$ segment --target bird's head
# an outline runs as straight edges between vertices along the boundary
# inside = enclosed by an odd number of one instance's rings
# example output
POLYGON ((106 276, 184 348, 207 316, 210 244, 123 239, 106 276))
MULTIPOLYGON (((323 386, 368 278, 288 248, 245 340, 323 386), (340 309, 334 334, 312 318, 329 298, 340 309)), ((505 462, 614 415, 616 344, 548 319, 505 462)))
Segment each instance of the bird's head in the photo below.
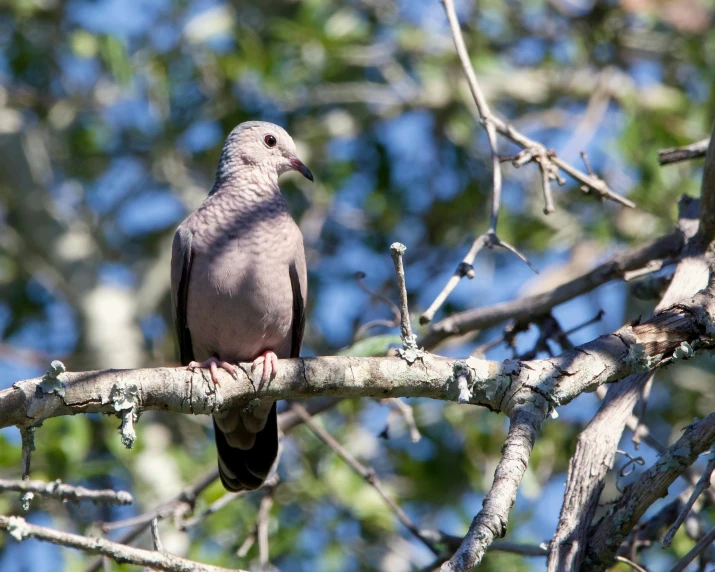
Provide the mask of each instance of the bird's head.
POLYGON ((228 176, 245 168, 258 169, 270 176, 278 176, 288 171, 293 170, 298 172, 313 182, 313 175, 297 156, 296 146, 292 138, 282 127, 268 122, 257 121, 243 122, 235 127, 229 135, 223 148, 217 174, 219 177, 228 176))

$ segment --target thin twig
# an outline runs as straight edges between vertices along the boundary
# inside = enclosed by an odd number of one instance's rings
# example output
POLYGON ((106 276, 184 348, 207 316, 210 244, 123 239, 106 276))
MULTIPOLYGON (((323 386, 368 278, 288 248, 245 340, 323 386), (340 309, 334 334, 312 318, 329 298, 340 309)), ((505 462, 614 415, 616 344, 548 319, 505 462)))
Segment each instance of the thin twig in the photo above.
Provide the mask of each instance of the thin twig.
MULTIPOLYGON (((520 164, 524 164, 541 157, 542 162, 547 157, 554 167, 563 171, 603 199, 609 199, 631 208, 635 207, 634 203, 612 192, 602 180, 592 175, 587 175, 556 156, 555 152, 548 150, 541 144, 528 138, 519 132, 512 126, 492 115, 479 85, 470 60, 456 14, 453 0, 441 0, 449 22, 456 49, 466 78, 484 125, 488 133, 490 127, 520 146, 527 152, 528 157, 524 157, 520 164)), ((496 156, 497 162, 500 157, 496 156)))
POLYGON ((273 504, 273 494, 275 487, 273 486, 267 488, 263 497, 260 503, 257 519, 257 534, 259 554, 259 564, 263 570, 269 565, 269 537, 268 533, 269 515, 270 510, 273 504))
POLYGON ((623 556, 617 555, 615 558, 616 560, 624 563, 631 567, 631 569, 637 572, 648 572, 648 570, 638 564, 630 559, 623 556))
POLYGON ((257 533, 256 527, 254 527, 250 534, 246 538, 236 552, 236 555, 241 558, 244 558, 248 553, 252 546, 256 543, 257 533))
POLYGON ((421 359, 425 357, 425 351, 419 348, 416 342, 416 337, 412 331, 410 320, 405 276, 402 257, 407 248, 402 244, 397 242, 392 244, 390 249, 396 273, 400 300, 401 328, 402 347, 396 351, 399 356, 410 364, 414 363, 417 359, 421 359))
POLYGON ((393 320, 380 319, 370 321, 361 325, 354 334, 354 339, 360 339, 368 329, 378 326, 391 327, 395 327, 400 324, 401 316, 400 309, 388 298, 369 289, 363 281, 366 275, 364 272, 356 272, 354 277, 361 290, 367 294, 373 299, 383 303, 389 307, 393 314, 393 320))
POLYGON ((704 491, 710 487, 712 474, 715 469, 715 454, 713 454, 710 459, 701 477, 698 481, 685 505, 679 514, 675 522, 663 539, 663 548, 669 547, 675 535, 682 524, 698 498, 704 491))
POLYGON ((583 161, 589 175, 590 176, 595 177, 595 174, 590 163, 590 161, 586 152, 581 150, 580 155, 583 161))
POLYGON ((680 560, 671 568, 670 572, 683 572, 691 562, 708 548, 715 540, 715 528, 713 528, 707 535, 703 536, 693 548, 680 560))
POLYGON ((431 539, 427 537, 428 531, 422 531, 417 526, 408 516, 387 494, 383 488, 380 480, 374 470, 365 466, 356 459, 326 431, 314 422, 309 413, 300 404, 294 403, 290 406, 303 420, 306 426, 324 443, 329 447, 369 484, 371 485, 395 514, 399 521, 417 538, 421 541, 436 555, 440 554, 439 550, 431 539))
POLYGON ((159 552, 163 553, 164 551, 162 543, 159 535, 158 526, 158 519, 154 518, 151 522, 151 532, 154 549, 159 552))
POLYGON ((484 233, 474 240, 469 250, 457 267, 454 273, 450 278, 442 290, 437 296, 428 309, 422 313, 419 319, 420 323, 424 325, 430 322, 439 308, 443 305, 446 300, 464 276, 472 279, 475 275, 473 263, 479 251, 487 245, 489 238, 489 233, 484 233))
POLYGON ((666 165, 688 160, 705 157, 710 139, 708 138, 685 146, 672 148, 662 149, 658 151, 658 160, 660 165, 666 165))
POLYGON ((408 404, 399 398, 389 398, 381 400, 381 403, 387 404, 392 411, 396 412, 402 416, 409 430, 411 441, 415 443, 420 441, 421 435, 414 418, 413 408, 408 404))
POLYGON ((181 530, 186 530, 198 524, 206 518, 226 506, 235 499, 245 494, 247 491, 241 491, 239 492, 228 492, 221 496, 208 507, 195 516, 182 522, 180 525, 181 530))
POLYGON ((529 261, 527 257, 510 244, 498 238, 495 232, 489 230, 476 238, 448 281, 427 310, 421 314, 419 320, 422 325, 429 323, 434 317, 435 313, 439 310, 449 296, 464 277, 473 279, 475 275, 473 264, 478 253, 485 247, 492 248, 497 247, 501 247, 514 254, 531 269, 534 273, 539 274, 535 266, 529 261))
POLYGON ((117 491, 109 489, 103 490, 93 490, 82 487, 65 484, 58 480, 48 483, 37 480, 26 480, 20 481, 0 479, 0 492, 9 491, 36 494, 53 498, 64 501, 80 502, 85 500, 97 503, 103 503, 119 505, 126 505, 134 502, 132 495, 125 491, 117 491))
POLYGON ((29 523, 23 518, 14 516, 10 517, 0 515, 0 529, 7 530, 15 540, 21 541, 27 538, 31 538, 77 549, 89 554, 99 554, 110 558, 119 563, 127 563, 135 565, 168 572, 183 572, 187 570, 207 572, 230 572, 229 569, 203 564, 168 554, 164 554, 157 551, 139 549, 96 537, 92 538, 70 533, 63 532, 29 523))

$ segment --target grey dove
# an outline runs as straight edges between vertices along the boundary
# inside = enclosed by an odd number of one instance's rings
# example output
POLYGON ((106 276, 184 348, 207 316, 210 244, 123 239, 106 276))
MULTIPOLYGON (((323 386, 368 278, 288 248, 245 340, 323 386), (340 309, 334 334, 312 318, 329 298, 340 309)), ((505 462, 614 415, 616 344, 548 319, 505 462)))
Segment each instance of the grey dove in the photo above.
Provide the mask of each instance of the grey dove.
MULTIPOLYGON (((290 214, 278 185, 278 176, 293 169, 312 181, 312 172, 297 158, 295 144, 285 129, 270 123, 253 121, 240 124, 229 135, 223 147, 213 187, 201 206, 181 223, 174 236, 171 267, 172 299, 182 364, 192 368, 210 368, 211 379, 218 385, 217 369, 222 368, 235 376, 235 362, 252 362, 252 369, 262 366, 262 384, 277 371, 278 358, 298 357, 304 332, 307 277, 302 234, 290 214)), ((252 490, 261 486, 269 474, 278 453, 276 402, 262 401, 251 409, 239 406, 213 415, 220 477, 225 488, 231 491, 252 490)))

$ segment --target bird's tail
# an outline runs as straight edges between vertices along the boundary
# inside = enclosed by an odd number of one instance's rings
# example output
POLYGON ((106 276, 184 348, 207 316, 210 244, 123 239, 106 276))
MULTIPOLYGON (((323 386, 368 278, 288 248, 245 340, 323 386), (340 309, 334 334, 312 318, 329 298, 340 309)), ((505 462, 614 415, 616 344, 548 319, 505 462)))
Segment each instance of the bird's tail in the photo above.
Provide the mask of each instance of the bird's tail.
POLYGON ((247 416, 243 410, 233 410, 219 416, 214 416, 214 423, 219 472, 223 484, 226 489, 234 492, 257 489, 262 485, 268 476, 278 454, 278 433, 276 403, 270 405, 270 411, 247 416))

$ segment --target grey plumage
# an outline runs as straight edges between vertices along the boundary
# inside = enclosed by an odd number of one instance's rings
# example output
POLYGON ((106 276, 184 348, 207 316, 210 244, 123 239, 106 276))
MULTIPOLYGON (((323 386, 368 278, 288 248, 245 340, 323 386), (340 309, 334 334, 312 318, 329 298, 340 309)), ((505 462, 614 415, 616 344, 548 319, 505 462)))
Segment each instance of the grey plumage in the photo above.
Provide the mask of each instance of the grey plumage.
MULTIPOLYGON (((294 142, 283 129, 270 123, 248 122, 240 125, 231 132, 223 148, 214 186, 203 204, 180 224, 174 237, 171 268, 172 297, 182 365, 211 366, 213 379, 216 366, 232 371, 232 363, 252 361, 264 367, 264 380, 276 363, 275 358, 298 357, 304 329, 304 302, 307 292, 306 264, 301 233, 288 211, 278 185, 278 176, 292 168, 312 180, 311 172, 297 159, 294 142)), ((258 488, 266 479, 277 455, 278 440, 275 404, 264 400, 249 413, 242 407, 214 414, 220 476, 225 487, 233 491, 258 488)))

